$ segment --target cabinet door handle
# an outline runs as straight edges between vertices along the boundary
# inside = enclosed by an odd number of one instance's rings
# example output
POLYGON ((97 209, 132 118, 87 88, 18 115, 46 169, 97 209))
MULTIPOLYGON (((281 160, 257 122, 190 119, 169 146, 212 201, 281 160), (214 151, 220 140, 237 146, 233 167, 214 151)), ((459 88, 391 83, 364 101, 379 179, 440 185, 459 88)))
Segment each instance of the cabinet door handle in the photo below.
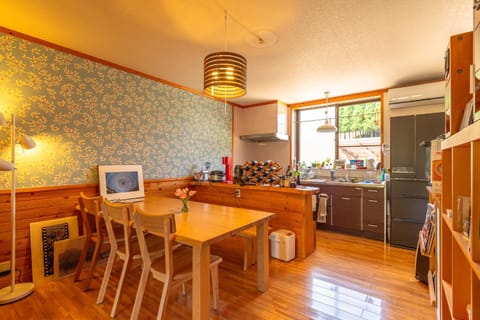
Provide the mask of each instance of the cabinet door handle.
POLYGON ((375 190, 369 189, 366 191, 374 193, 378 193, 378 190, 375 190))
POLYGON ((368 199, 368 202, 377 203, 379 202, 376 200, 372 200, 368 199))
POLYGON ((350 198, 346 197, 341 197, 342 200, 350 200, 350 198))
POLYGON ((355 190, 361 190, 361 188, 359 187, 355 187, 355 190))
POLYGON ((378 228, 378 225, 372 224, 367 224, 368 227, 371 227, 378 228))

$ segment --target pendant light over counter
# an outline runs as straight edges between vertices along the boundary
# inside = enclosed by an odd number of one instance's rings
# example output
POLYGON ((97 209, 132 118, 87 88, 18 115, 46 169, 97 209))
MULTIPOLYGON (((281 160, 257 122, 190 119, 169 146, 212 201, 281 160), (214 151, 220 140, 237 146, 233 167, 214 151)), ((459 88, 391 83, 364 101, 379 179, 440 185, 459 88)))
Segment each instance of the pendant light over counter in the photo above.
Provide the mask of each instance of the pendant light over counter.
POLYGON ((328 111, 327 109, 328 105, 328 101, 329 91, 326 91, 324 92, 325 96, 325 122, 317 128, 317 132, 321 133, 326 132, 336 132, 337 130, 336 126, 334 124, 330 123, 330 121, 328 117, 328 111))
POLYGON ((240 97, 246 94, 246 70, 247 60, 242 56, 236 53, 226 52, 217 52, 207 55, 204 60, 204 92, 212 96, 222 98, 233 98, 240 97))
POLYGON ((225 9, 225 50, 222 52, 217 52, 207 55, 204 60, 204 92, 212 96, 226 99, 240 97, 246 94, 246 84, 247 62, 246 58, 241 55, 227 51, 227 12, 225 9))

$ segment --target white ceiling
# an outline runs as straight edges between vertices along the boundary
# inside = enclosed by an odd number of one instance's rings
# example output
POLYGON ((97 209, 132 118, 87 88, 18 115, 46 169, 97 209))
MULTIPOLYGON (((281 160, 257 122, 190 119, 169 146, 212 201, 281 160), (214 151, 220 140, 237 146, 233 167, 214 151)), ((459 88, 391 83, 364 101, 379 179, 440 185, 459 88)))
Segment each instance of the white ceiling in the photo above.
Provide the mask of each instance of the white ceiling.
POLYGON ((277 99, 289 104, 323 98, 323 91, 330 90, 330 97, 440 79, 443 74, 443 57, 450 35, 473 30, 472 0, 241 0, 34 0, 2 0, 0 14, 1 26, 170 81, 199 91, 203 91, 203 58, 210 53, 223 50, 225 45, 224 8, 232 16, 227 19, 227 49, 245 56, 248 61, 248 86, 246 96, 230 100, 242 106, 277 99), (252 33, 264 36, 266 45, 258 46, 252 33))

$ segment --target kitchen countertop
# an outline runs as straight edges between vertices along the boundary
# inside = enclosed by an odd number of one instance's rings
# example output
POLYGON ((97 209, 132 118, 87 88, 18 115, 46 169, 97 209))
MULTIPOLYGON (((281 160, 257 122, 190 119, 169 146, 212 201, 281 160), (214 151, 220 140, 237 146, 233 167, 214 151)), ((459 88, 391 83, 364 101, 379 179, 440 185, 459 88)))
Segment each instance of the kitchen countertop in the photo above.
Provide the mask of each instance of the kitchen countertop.
POLYGON ((224 187, 236 189, 246 189, 264 191, 271 191, 289 193, 299 193, 303 194, 308 193, 308 194, 317 193, 320 191, 319 187, 308 185, 300 185, 295 188, 290 188, 277 186, 263 185, 242 185, 230 183, 221 182, 199 181, 195 181, 190 184, 194 186, 197 185, 207 185, 211 186, 224 187))
POLYGON ((334 181, 326 179, 306 179, 301 181, 302 185, 309 186, 320 186, 324 185, 341 186, 353 186, 369 188, 383 188, 385 187, 384 183, 380 183, 360 182, 355 182, 357 183, 342 181, 334 181))

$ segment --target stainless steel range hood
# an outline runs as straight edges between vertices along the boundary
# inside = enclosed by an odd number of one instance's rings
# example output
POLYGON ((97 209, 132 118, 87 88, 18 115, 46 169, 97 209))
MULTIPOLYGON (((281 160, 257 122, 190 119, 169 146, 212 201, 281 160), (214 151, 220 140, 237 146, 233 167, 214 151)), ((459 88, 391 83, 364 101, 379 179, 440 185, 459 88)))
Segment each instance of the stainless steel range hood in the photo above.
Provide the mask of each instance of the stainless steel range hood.
POLYGON ((274 142, 287 141, 289 140, 289 136, 281 133, 276 132, 274 133, 268 133, 254 134, 244 135, 240 136, 240 139, 244 141, 251 142, 274 142))

